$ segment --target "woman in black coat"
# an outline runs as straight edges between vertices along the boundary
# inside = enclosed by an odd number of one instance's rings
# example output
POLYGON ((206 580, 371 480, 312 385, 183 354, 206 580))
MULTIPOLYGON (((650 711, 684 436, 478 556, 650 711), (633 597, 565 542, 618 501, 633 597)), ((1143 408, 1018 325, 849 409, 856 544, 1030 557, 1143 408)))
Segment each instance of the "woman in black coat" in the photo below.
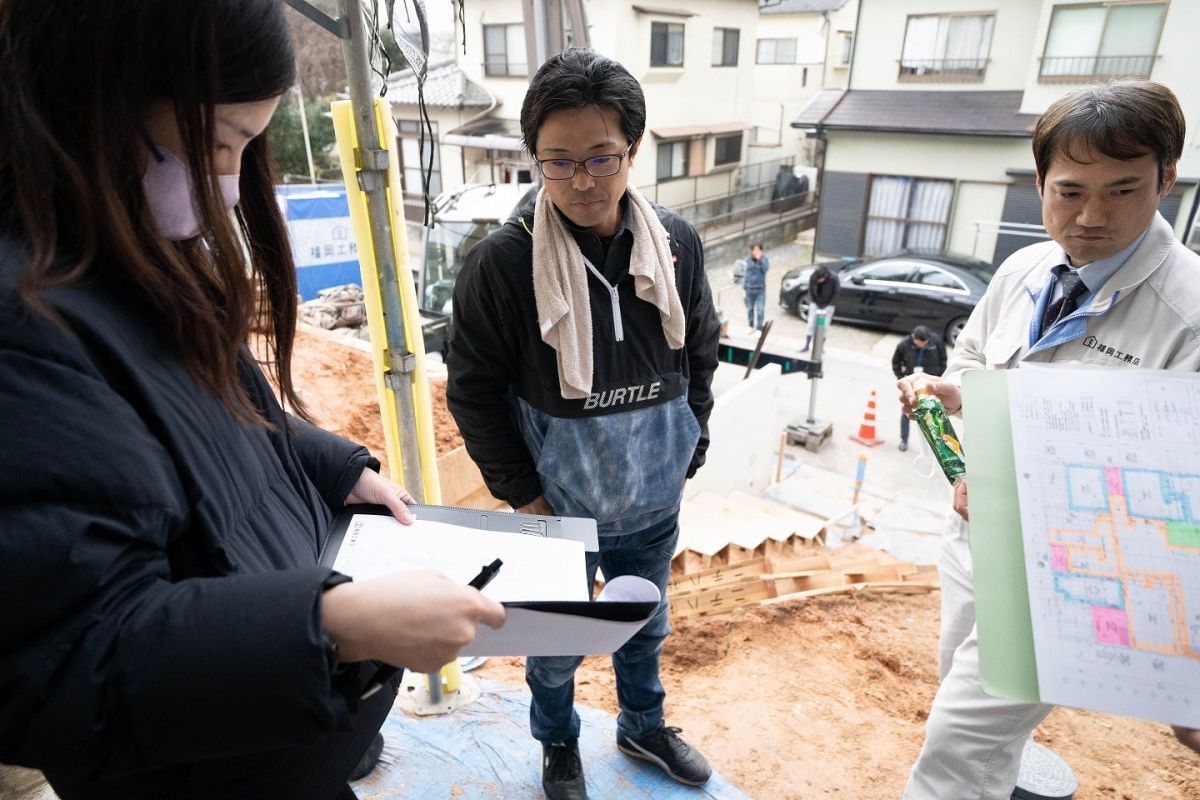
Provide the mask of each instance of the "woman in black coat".
POLYGON ((386 503, 401 521, 410 521, 408 493, 378 474, 379 463, 364 450, 307 423, 289 371, 297 301, 294 269, 273 188, 272 162, 263 130, 296 75, 291 45, 279 0, 0 0, 0 350, 0 656, 0 761, 42 769, 60 798, 353 798, 346 780, 388 712, 396 685, 362 700, 379 661, 426 671, 450 661, 480 623, 502 624, 503 607, 432 572, 353 582, 316 563, 333 511, 350 502, 386 503), (269 368, 293 416, 285 414, 246 343, 256 311, 268 319, 269 368))

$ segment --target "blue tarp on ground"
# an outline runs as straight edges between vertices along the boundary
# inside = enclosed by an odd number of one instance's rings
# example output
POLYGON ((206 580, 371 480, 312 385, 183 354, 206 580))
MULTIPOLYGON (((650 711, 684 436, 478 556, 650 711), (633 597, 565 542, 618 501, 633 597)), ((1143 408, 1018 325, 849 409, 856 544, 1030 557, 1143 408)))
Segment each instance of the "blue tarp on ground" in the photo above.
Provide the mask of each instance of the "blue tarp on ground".
MULTIPOLYGON (((540 776, 541 748, 528 731, 529 695, 526 688, 481 679, 481 698, 444 716, 410 717, 398 707, 393 708, 383 728, 385 747, 380 763, 371 775, 353 785, 361 800, 381 800, 385 798, 479 800, 543 798, 540 776)), ((744 800, 748 798, 717 772, 703 788, 681 786, 647 763, 623 755, 615 746, 615 719, 602 711, 576 706, 582 721, 580 748, 590 800, 649 798, 660 800, 744 800)))

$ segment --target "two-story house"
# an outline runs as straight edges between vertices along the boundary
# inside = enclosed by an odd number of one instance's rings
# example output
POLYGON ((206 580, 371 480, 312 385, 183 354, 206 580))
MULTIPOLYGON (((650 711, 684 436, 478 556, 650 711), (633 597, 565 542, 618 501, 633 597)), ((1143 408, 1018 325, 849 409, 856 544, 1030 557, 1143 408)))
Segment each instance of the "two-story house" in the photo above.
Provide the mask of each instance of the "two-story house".
POLYGON ((779 159, 781 155, 801 155, 801 163, 810 159, 810 143, 802 130, 792 127, 791 123, 822 88, 845 87, 848 78, 858 0, 760 0, 755 52, 754 88, 749 160, 753 162, 779 159))
POLYGON ((822 91, 792 123, 822 145, 822 192, 815 248, 820 254, 848 257, 884 254, 904 247, 967 253, 997 263, 1017 249, 1043 236, 1030 144, 1033 125, 1049 103, 1074 88, 1114 76, 1157 80, 1176 91, 1192 129, 1180 167, 1178 187, 1161 203, 1161 211, 1185 242, 1194 226, 1200 165, 1200 86, 1194 81, 1194 33, 1200 29, 1200 4, 1191 0, 1016 0, 973 6, 958 0, 862 0, 847 88, 822 91))
MULTIPOLYGON (((775 146, 763 159, 751 155, 759 48, 759 0, 654 0, 647 4, 589 0, 585 11, 591 46, 624 64, 643 86, 647 103, 647 129, 631 171, 631 182, 654 200, 676 208, 691 205, 704 198, 728 196, 751 185, 771 185, 781 159, 790 164, 796 160, 795 135, 787 125, 790 146, 775 146)), ((493 0, 467 7, 464 47, 455 47, 454 62, 432 67, 426 85, 426 101, 437 130, 437 167, 443 187, 462 182, 513 181, 529 175, 530 162, 520 146, 519 112, 531 74, 527 44, 528 30, 522 0, 493 0)), ((396 117, 405 122, 416 121, 415 83, 410 74, 398 73, 388 92, 396 117)), ((768 126, 777 138, 780 127, 778 106, 768 126)), ((401 139, 418 135, 405 123, 401 139)), ((417 188, 406 183, 406 194, 417 188)), ((401 145, 415 153, 416 145, 401 145)), ((572 39, 568 28, 565 43, 572 39)))

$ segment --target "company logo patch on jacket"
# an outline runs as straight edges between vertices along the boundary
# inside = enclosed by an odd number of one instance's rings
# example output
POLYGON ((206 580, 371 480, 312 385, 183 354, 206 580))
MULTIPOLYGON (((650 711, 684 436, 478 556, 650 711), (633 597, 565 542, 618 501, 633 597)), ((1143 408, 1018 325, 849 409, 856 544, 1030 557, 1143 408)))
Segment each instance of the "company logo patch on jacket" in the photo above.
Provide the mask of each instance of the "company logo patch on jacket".
POLYGON ((1101 342, 1094 336, 1088 336, 1080 343, 1085 347, 1095 350, 1096 352, 1136 366, 1140 365, 1140 358, 1119 350, 1114 347, 1101 342))
POLYGON ((629 405, 658 398, 662 382, 656 381, 651 383, 631 386, 591 393, 585 402, 583 408, 588 411, 597 408, 606 408, 616 405, 629 405))

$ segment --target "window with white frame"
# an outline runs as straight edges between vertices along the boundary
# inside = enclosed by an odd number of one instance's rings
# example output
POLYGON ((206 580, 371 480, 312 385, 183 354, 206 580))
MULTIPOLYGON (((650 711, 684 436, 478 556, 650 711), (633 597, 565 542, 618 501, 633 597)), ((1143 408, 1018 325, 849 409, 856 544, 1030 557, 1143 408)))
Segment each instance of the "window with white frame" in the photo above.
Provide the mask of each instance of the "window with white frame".
POLYGON ((994 14, 928 14, 908 16, 899 72, 901 79, 983 79, 988 62, 994 22, 994 14))
POLYGON ((736 66, 738 62, 738 55, 740 36, 740 29, 714 28, 714 34, 712 56, 712 66, 736 66))
POLYGON ((840 64, 846 66, 850 64, 853 53, 854 36, 853 32, 847 31, 842 32, 842 43, 840 64))
POLYGON ((684 25, 680 23, 651 22, 651 66, 682 66, 684 55, 684 25))
POLYGON ((1145 79, 1151 76, 1165 16, 1167 4, 1162 2, 1057 6, 1053 10, 1040 71, 1040 79, 1047 82, 1111 78, 1115 77, 1145 79))
POLYGON ((689 140, 679 140, 659 143, 657 151, 657 181, 666 181, 687 176, 688 171, 689 140))
POLYGON ((486 76, 528 76, 528 71, 523 24, 483 25, 484 41, 484 68, 486 76))
POLYGON ((756 64, 796 64, 797 40, 794 38, 764 38, 757 40, 756 64))
POLYGON ((714 166, 720 166, 740 162, 741 158, 743 134, 739 132, 734 134, 715 137, 714 144, 714 166))
POLYGON ((423 192, 422 165, 427 165, 432 156, 432 173, 430 177, 429 193, 432 198, 442 192, 441 182, 439 149, 437 145, 437 122, 431 122, 433 133, 431 140, 428 130, 424 131, 424 139, 422 143, 422 124, 416 120, 397 120, 397 137, 402 189, 407 194, 419 194, 423 192))
POLYGON ((907 249, 940 253, 944 248, 954 185, 952 181, 898 176, 873 176, 863 244, 863 256, 876 256, 887 255, 901 249, 907 249))

